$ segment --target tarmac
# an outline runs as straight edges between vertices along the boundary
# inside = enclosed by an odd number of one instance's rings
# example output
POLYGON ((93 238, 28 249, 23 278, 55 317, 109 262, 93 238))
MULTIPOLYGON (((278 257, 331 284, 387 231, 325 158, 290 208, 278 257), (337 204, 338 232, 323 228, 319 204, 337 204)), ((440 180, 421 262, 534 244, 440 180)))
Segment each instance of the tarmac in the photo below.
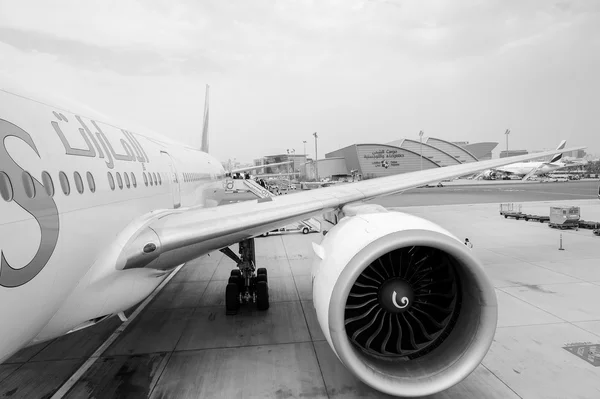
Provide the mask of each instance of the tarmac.
MULTIPOLYGON (((111 398, 380 398, 387 397, 361 383, 342 366, 325 341, 314 313, 310 280, 312 257, 311 243, 320 241, 323 235, 287 233, 256 239, 257 265, 268 269, 271 306, 265 313, 243 307, 237 316, 224 316, 224 290, 233 262, 218 251, 188 263, 143 307, 125 312, 131 319, 124 326, 116 316, 91 328, 22 350, 0 366, 0 398, 111 398)), ((546 215, 552 205, 580 205, 582 219, 600 221, 600 201, 597 197, 597 181, 522 185, 524 192, 470 187, 462 191, 450 191, 450 187, 421 189, 377 200, 394 210, 421 216, 441 225, 461 239, 468 237, 494 284, 499 304, 499 320, 494 342, 484 361, 467 379, 446 391, 429 397, 437 399, 524 398, 578 398, 593 399, 600 396, 600 238, 588 230, 556 230, 543 223, 505 218, 499 215, 499 202, 522 203, 523 212, 546 215), (561 234, 563 250, 559 250, 561 234)))

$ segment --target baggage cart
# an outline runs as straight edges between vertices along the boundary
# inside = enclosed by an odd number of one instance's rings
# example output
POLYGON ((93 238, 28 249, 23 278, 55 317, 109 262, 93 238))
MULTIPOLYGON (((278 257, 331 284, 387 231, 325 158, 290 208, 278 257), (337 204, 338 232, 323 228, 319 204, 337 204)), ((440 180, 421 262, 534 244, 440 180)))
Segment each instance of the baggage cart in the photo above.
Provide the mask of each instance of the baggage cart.
POLYGON ((570 228, 574 228, 578 231, 580 216, 580 208, 572 206, 564 206, 560 207, 550 207, 550 214, 549 227, 554 228, 565 229, 570 228))
POLYGON ((500 213, 501 215, 510 214, 521 214, 522 204, 506 203, 504 204, 500 204, 500 213))

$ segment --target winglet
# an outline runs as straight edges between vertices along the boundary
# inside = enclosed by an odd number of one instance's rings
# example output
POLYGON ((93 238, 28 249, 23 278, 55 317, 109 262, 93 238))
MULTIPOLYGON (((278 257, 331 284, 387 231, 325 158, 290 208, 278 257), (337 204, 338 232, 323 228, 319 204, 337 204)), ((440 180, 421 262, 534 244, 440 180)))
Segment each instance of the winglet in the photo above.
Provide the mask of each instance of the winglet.
MULTIPOLYGON (((563 154, 561 153, 556 153, 552 158, 549 163, 553 163, 558 161, 561 159, 562 159, 563 154)), ((566 144, 566 140, 562 140, 558 147, 557 146, 557 150, 560 150, 564 148, 566 144)))
POLYGON ((210 87, 207 83, 206 87, 204 112, 203 129, 202 134, 201 151, 208 153, 209 151, 209 134, 208 130, 209 122, 209 91, 210 87))

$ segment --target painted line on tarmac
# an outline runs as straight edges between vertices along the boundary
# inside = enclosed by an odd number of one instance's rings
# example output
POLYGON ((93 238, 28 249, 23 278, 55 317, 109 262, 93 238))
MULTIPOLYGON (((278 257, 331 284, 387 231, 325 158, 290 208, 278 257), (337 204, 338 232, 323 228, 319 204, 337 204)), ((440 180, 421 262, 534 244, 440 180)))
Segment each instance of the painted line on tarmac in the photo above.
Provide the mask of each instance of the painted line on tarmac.
POLYGON ((175 268, 171 273, 138 307, 125 322, 122 323, 113 333, 86 361, 58 390, 50 399, 62 399, 70 390, 92 366, 110 346, 123 332, 128 326, 160 292, 164 287, 180 270, 184 265, 182 264, 175 268))

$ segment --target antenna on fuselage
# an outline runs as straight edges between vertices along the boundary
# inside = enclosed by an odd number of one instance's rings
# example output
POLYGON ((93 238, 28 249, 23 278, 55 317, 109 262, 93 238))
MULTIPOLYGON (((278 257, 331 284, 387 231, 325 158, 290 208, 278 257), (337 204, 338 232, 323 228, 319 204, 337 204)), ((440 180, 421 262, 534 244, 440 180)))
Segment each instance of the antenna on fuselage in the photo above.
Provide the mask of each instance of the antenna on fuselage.
POLYGON ((210 87, 207 83, 206 87, 204 111, 203 128, 202 132, 201 151, 208 153, 209 151, 209 93, 210 87))

